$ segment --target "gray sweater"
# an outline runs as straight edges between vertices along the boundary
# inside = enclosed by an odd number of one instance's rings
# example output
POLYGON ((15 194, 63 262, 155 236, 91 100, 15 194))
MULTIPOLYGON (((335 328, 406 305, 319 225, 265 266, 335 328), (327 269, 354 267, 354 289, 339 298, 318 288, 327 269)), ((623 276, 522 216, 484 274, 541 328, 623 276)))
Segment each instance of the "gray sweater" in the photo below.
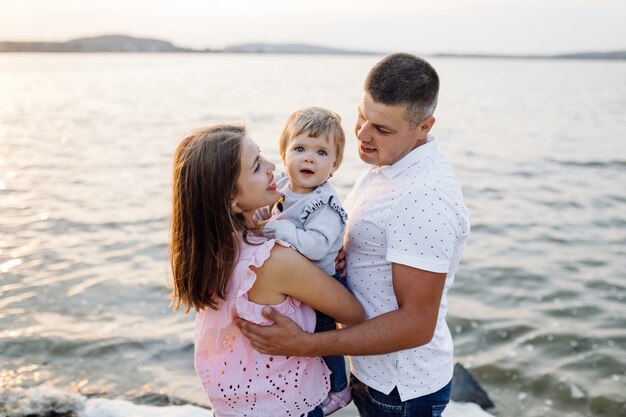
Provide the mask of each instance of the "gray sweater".
POLYGON ((264 209, 265 213, 259 213, 260 217, 267 218, 271 215, 271 220, 267 222, 265 228, 275 238, 289 243, 331 277, 335 272, 335 259, 343 243, 343 239, 347 214, 341 206, 339 198, 331 184, 327 182, 319 186, 314 190, 305 194, 298 194, 291 191, 289 187, 289 178, 282 172, 276 179, 277 189, 284 195, 281 201, 270 208, 264 209))

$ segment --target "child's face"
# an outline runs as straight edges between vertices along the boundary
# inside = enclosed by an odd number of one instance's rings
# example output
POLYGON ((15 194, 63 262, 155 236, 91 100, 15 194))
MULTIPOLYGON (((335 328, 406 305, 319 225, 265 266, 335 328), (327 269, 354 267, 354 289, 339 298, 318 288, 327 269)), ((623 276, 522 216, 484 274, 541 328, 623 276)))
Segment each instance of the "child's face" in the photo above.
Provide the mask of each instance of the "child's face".
POLYGON ((293 192, 298 193, 307 193, 327 181, 336 168, 336 153, 333 141, 329 140, 327 136, 321 136, 317 138, 310 137, 307 133, 303 133, 290 141, 286 150, 284 161, 290 181, 290 187, 293 192))
POLYGON ((261 156, 259 148, 247 135, 241 142, 240 161, 240 171, 237 181, 237 185, 239 192, 233 199, 231 203, 233 210, 237 213, 243 213, 247 217, 253 215, 256 209, 274 204, 280 198, 280 194, 277 190, 274 180, 273 172, 276 166, 261 156))

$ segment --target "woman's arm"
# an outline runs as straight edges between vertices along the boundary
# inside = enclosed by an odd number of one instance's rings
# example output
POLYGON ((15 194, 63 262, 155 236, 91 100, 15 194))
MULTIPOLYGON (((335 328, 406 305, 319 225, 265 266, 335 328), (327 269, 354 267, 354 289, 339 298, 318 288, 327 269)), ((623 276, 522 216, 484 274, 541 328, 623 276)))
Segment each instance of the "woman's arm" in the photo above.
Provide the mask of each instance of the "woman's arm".
POLYGON ((366 355, 383 354, 419 346, 429 343, 433 336, 436 326, 440 302, 445 284, 446 274, 421 270, 398 264, 392 264, 393 284, 398 306, 398 310, 393 310, 366 321, 338 331, 329 331, 311 334, 305 332, 295 323, 275 310, 265 307, 263 315, 275 323, 270 326, 262 326, 239 319, 235 320, 237 325, 256 350, 264 354, 306 356, 347 355, 366 355))
POLYGON ((277 245, 272 250, 271 256, 261 267, 256 270, 257 278, 255 284, 248 293, 249 300, 259 304, 278 304, 287 296, 291 296, 320 311, 334 318, 339 322, 346 325, 351 325, 362 322, 365 318, 365 313, 363 308, 356 298, 344 287, 334 279, 323 272, 307 259, 295 250, 277 245))

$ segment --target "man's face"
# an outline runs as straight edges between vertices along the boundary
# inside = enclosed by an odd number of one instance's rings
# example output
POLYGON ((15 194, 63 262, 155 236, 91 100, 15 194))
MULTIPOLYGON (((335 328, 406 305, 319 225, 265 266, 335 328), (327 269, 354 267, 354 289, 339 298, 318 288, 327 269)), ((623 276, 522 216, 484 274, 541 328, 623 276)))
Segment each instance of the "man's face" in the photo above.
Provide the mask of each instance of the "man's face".
POLYGON ((434 119, 431 117, 413 129, 410 122, 405 119, 407 106, 403 104, 399 105, 387 105, 375 102, 366 90, 358 107, 358 116, 355 128, 355 133, 358 140, 360 158, 365 162, 372 165, 381 166, 391 165, 401 159, 412 150, 426 141, 427 134, 434 119))

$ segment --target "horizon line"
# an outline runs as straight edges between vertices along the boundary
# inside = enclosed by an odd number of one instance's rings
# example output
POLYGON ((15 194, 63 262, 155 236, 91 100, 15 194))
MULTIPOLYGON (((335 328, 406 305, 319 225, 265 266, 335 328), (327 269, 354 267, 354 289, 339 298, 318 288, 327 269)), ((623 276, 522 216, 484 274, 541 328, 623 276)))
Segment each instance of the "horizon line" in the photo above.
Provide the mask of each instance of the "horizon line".
MULTIPOLYGON (((187 50, 189 52, 224 52, 225 49, 234 47, 250 45, 279 46, 287 46, 289 45, 322 48, 357 54, 375 54, 380 55, 394 53, 389 51, 375 50, 366 50, 346 47, 331 46, 311 43, 291 41, 277 42, 254 41, 242 42, 233 44, 219 48, 215 48, 207 46, 202 48, 197 48, 182 46, 166 39, 156 37, 137 35, 132 35, 125 33, 103 33, 70 38, 64 41, 54 40, 0 40, 0 43, 22 44, 35 43, 63 44, 79 40, 93 39, 107 37, 125 37, 137 40, 144 40, 170 43, 173 47, 187 50)), ((424 53, 421 55, 447 57, 479 57, 488 58, 493 57, 516 58, 550 58, 562 56, 600 54, 607 54, 626 53, 626 46, 622 49, 605 50, 580 50, 573 52, 533 53, 521 53, 515 54, 500 52, 438 52, 424 53)))

